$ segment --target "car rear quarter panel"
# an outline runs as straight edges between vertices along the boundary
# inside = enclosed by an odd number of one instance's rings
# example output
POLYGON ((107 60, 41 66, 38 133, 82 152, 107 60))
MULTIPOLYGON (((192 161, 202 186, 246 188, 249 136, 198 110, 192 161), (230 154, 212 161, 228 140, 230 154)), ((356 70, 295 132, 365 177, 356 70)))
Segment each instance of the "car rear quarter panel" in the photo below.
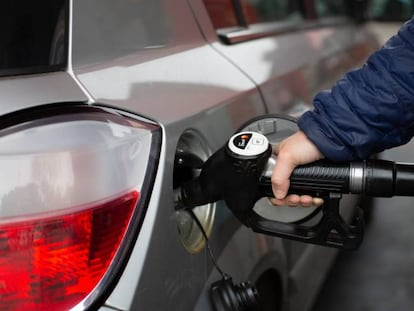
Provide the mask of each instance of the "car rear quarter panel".
POLYGON ((55 73, 41 74, 22 76, 0 78, 0 106, 2 115, 23 109, 51 103, 62 102, 86 102, 88 99, 76 81, 67 72, 57 72, 55 73))
MULTIPOLYGON (((211 263, 205 252, 193 255, 186 252, 180 241, 174 216, 173 191, 173 168, 175 151, 179 137, 187 128, 196 131, 204 138, 212 151, 218 149, 242 123, 265 112, 263 100, 251 80, 237 68, 208 45, 201 34, 186 1, 129 1, 123 4, 122 10, 116 6, 117 1, 103 1, 86 0, 73 2, 72 25, 72 57, 73 71, 93 100, 130 110, 159 121, 163 128, 163 140, 161 156, 157 175, 146 217, 128 264, 115 289, 107 301, 107 305, 125 310, 142 308, 148 310, 193 310, 212 268, 211 263)), ((217 241, 215 247, 218 252, 227 245, 239 225, 222 206, 217 214, 213 235, 217 241)), ((247 266, 238 273, 246 276, 252 268, 247 266)), ((253 258, 259 260, 259 254, 253 258)))

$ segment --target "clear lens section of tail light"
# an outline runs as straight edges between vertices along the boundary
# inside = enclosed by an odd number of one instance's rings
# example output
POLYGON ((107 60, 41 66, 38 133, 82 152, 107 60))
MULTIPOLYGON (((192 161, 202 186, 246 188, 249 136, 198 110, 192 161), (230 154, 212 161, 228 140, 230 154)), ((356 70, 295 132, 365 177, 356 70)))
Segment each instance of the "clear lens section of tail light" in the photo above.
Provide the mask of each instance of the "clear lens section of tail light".
POLYGON ((126 248, 125 236, 133 232, 141 221, 145 208, 141 202, 152 172, 148 172, 148 167, 154 167, 154 149, 159 149, 159 145, 153 142, 159 134, 159 127, 153 123, 128 114, 117 112, 108 108, 86 107, 50 109, 25 116, 19 122, 15 120, 0 131, 0 310, 66 310, 75 307, 79 309, 90 306, 95 298, 102 294, 105 284, 109 279, 108 274, 118 274, 114 266, 121 266, 119 259, 122 247, 126 248))

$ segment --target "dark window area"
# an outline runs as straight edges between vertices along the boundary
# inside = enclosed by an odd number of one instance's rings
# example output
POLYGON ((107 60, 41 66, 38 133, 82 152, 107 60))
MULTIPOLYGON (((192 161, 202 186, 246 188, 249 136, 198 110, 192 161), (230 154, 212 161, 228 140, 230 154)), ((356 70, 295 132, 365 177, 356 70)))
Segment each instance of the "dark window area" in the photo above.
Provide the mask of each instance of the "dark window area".
POLYGON ((66 7, 65 0, 46 0, 42 1, 20 0, 3 0, 0 4, 0 75, 25 74, 63 69, 66 65, 66 47, 67 43, 66 34, 66 7))
POLYGON ((370 6, 373 19, 381 21, 406 21, 411 18, 414 14, 414 0, 371 0, 370 6))
POLYGON ((213 24, 216 29, 235 27, 245 27, 251 24, 298 20, 302 19, 301 9, 299 5, 300 1, 292 0, 203 0, 213 24))
POLYGON ((234 6, 232 0, 204 0, 204 3, 210 16, 211 22, 212 20, 213 26, 217 29, 224 28, 235 27, 239 26, 239 22, 238 22, 234 6))
POLYGON ((316 8, 316 12, 319 18, 320 17, 328 17, 343 16, 347 15, 347 7, 346 0, 316 0, 315 2, 316 8))
POLYGON ((300 10, 298 1, 286 0, 240 0, 242 6, 246 21, 249 24, 280 21, 300 20, 302 17, 300 10))

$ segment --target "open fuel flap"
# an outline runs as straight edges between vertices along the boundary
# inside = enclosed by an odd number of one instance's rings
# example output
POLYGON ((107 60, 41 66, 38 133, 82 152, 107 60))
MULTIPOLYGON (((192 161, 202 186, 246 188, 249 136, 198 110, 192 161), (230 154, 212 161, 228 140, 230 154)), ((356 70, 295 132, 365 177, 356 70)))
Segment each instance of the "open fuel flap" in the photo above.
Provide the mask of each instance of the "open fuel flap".
MULTIPOLYGON (((175 191, 181 187, 186 182, 198 177, 204 163, 210 156, 212 152, 204 138, 196 130, 188 130, 183 133, 178 142, 174 162, 173 183, 173 187, 175 191)), ((192 216, 187 210, 177 209, 175 213, 178 229, 181 241, 186 250, 191 253, 196 253, 202 250, 206 246, 206 241, 200 229, 192 216)), ((215 211, 215 203, 207 203, 194 208, 193 211, 199 220, 204 229, 205 233, 210 236, 213 224, 215 211)))

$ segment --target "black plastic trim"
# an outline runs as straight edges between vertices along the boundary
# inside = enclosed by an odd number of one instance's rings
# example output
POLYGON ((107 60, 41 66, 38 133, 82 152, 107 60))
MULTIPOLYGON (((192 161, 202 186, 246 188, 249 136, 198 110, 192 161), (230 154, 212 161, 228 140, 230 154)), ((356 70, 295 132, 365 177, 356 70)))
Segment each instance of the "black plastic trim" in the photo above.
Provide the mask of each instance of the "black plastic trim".
MULTIPOLYGON (((43 104, 45 105, 31 107, 20 110, 5 114, 0 117, 0 131, 23 123, 28 122, 35 120, 47 118, 52 116, 65 115, 69 113, 75 113, 84 112, 88 109, 92 108, 92 106, 88 106, 86 102, 61 102, 57 103, 43 104)), ((90 110, 97 110, 94 108, 90 110)))

